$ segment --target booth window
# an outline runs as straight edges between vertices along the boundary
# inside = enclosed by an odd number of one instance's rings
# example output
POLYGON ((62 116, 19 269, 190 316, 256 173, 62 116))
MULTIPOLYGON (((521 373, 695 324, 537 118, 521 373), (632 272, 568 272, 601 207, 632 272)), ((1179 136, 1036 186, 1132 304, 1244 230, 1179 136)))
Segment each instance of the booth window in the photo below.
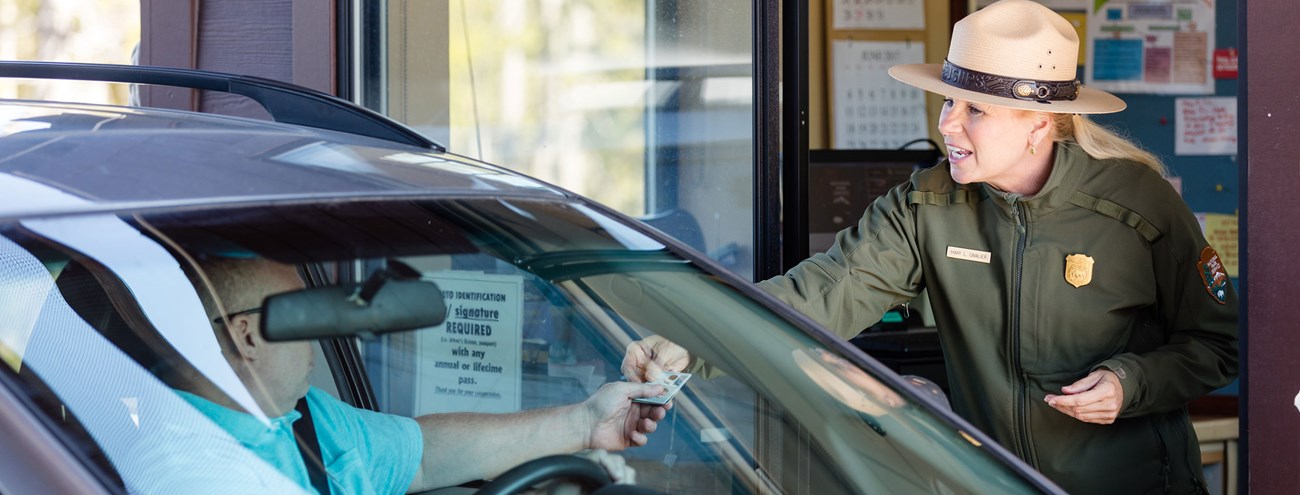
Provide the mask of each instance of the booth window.
POLYGON ((361 104, 399 120, 459 154, 511 168, 594 199, 631 216, 641 218, 745 276, 753 277, 754 188, 753 7, 749 0, 392 0, 356 3, 352 93, 361 104))

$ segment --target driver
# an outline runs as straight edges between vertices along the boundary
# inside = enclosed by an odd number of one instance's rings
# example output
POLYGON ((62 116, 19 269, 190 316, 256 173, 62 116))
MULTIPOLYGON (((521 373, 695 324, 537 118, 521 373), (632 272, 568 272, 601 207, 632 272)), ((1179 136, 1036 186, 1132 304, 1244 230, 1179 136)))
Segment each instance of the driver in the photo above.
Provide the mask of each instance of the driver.
MULTIPOLYGON (((295 441, 293 424, 303 418, 297 407, 300 400, 306 401, 331 492, 338 494, 415 492, 498 476, 513 466, 548 455, 573 453, 588 449, 620 450, 645 444, 667 408, 633 403, 631 399, 662 394, 662 386, 620 382, 606 384, 584 402, 570 405, 508 414, 458 413, 434 414, 411 418, 356 408, 307 383, 314 355, 310 342, 267 342, 259 330, 260 305, 266 296, 305 287, 294 267, 262 259, 200 261, 201 274, 190 273, 226 358, 271 421, 269 426, 254 418, 202 376, 180 381, 187 385, 177 393, 234 436, 245 447, 310 492, 314 486, 299 441, 295 441)), ((619 458, 598 452, 595 457, 617 482, 629 474, 619 458)))

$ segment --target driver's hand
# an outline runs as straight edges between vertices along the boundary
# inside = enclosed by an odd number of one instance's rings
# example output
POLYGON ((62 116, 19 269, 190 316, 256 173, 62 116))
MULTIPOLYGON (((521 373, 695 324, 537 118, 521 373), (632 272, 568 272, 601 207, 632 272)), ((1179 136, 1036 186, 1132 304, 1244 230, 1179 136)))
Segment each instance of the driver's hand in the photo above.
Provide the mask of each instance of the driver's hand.
POLYGON ((636 484, 636 473, 635 469, 628 465, 623 456, 606 451, 602 449, 583 450, 575 454, 576 455, 587 458, 600 465, 615 483, 628 484, 636 484))
POLYGON ((665 371, 674 372, 682 371, 689 365, 690 355, 684 348, 658 335, 651 335, 641 340, 635 341, 628 345, 621 367, 621 371, 627 380, 636 383, 654 382, 659 379, 665 371))
POLYGON ((648 434, 656 430, 658 421, 662 420, 671 404, 667 405, 644 404, 632 402, 633 398, 651 397, 663 393, 666 389, 661 385, 632 383, 628 382, 612 382, 604 385, 583 403, 591 429, 588 437, 587 448, 617 451, 633 446, 644 445, 648 440, 648 434))
MULTIPOLYGON (((635 469, 628 465, 622 456, 599 449, 581 451, 573 454, 591 460, 601 466, 616 484, 623 484, 634 485, 636 482, 635 478, 636 474, 635 469)), ((544 486, 544 494, 549 495, 578 495, 583 493, 581 485, 570 481, 557 481, 544 486)))

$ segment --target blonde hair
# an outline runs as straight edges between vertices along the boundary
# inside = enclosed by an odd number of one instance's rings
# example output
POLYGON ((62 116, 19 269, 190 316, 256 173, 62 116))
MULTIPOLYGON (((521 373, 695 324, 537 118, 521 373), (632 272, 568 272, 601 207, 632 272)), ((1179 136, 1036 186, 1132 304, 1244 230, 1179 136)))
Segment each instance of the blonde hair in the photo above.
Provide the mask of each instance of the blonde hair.
POLYGON ((1096 159, 1119 158, 1139 162, 1163 176, 1167 176, 1167 168, 1157 156, 1111 130, 1080 114, 1054 114, 1053 119, 1054 141, 1074 141, 1090 156, 1096 159))

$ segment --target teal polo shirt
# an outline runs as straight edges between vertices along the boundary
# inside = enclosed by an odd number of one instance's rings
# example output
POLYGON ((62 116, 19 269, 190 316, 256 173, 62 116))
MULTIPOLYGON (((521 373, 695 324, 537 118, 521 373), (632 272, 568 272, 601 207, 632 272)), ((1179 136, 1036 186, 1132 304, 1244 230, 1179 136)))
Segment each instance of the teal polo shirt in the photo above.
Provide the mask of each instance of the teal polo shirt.
MULTIPOLYGON (((312 386, 306 396, 333 494, 401 494, 406 492, 414 478, 422 458, 423 440, 418 424, 410 418, 360 409, 345 403, 312 386)), ((311 493, 315 493, 293 435, 292 423, 302 417, 296 410, 272 419, 268 425, 249 414, 224 407, 188 392, 178 391, 181 397, 229 433, 246 448, 311 493)))

